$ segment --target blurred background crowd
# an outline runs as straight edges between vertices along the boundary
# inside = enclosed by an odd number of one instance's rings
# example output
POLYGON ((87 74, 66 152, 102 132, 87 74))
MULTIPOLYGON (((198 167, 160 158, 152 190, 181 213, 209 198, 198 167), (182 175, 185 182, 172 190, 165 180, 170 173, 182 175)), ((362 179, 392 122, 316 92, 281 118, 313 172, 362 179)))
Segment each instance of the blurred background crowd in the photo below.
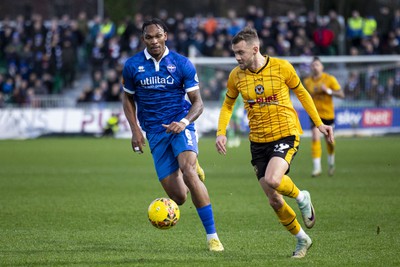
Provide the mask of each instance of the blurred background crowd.
MULTIPOLYGON (((73 16, 65 14, 48 19, 34 12, 29 18, 21 14, 16 16, 6 16, 0 19, 0 107, 11 106, 41 106, 41 102, 35 102, 37 96, 60 95, 78 87, 79 93, 75 98, 76 103, 99 103, 116 102, 120 100, 120 75, 125 61, 131 56, 144 48, 140 40, 142 23, 148 16, 140 12, 116 21, 109 17, 96 15, 90 17, 83 11, 73 16), (77 85, 85 77, 85 83, 77 85)), ((250 25, 256 28, 262 42, 263 53, 272 56, 286 57, 290 56, 383 55, 400 54, 400 7, 393 10, 386 6, 382 6, 373 13, 363 14, 354 9, 348 17, 339 16, 333 8, 326 14, 317 15, 314 11, 309 11, 302 15, 297 14, 295 9, 290 10, 281 16, 265 16, 264 9, 250 4, 242 17, 234 9, 228 10, 225 17, 214 16, 212 12, 186 17, 181 11, 170 14, 164 9, 160 9, 157 16, 165 21, 169 28, 167 47, 189 57, 232 57, 230 40, 243 26, 250 25)), ((359 100, 374 97, 378 106, 385 101, 400 99, 400 68, 398 68, 382 82, 376 74, 361 78, 368 81, 364 83, 356 72, 350 72, 343 85, 348 99, 359 100)), ((204 100, 217 100, 225 88, 226 72, 217 70, 211 79, 202 85, 204 100)))

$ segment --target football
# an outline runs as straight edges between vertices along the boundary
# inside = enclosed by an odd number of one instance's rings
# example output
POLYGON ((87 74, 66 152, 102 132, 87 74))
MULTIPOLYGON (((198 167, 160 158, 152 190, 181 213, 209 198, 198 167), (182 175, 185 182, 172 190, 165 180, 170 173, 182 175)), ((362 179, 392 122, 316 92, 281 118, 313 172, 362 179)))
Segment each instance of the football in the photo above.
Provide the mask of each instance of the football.
POLYGON ((148 208, 148 218, 152 225, 159 229, 169 229, 177 224, 180 217, 180 211, 178 205, 172 199, 166 198, 158 198, 151 202, 148 208))

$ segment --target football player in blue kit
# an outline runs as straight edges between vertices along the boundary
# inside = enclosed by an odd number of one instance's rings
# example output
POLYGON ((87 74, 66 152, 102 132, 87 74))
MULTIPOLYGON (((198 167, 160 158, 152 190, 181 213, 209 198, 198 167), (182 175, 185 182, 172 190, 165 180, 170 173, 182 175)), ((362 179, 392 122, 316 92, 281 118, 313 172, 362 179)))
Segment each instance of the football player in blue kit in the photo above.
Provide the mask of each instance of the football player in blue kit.
POLYGON ((203 106, 196 69, 189 59, 175 52, 169 50, 166 45, 167 37, 167 27, 162 20, 155 18, 142 23, 142 40, 147 48, 126 60, 123 72, 123 109, 130 126, 132 134, 131 143, 134 152, 142 154, 145 143, 144 131, 149 144, 158 178, 165 191, 178 205, 182 205, 186 200, 189 192, 207 234, 207 243, 209 251, 223 251, 224 248, 217 235, 212 208, 207 188, 199 178, 197 171, 197 159, 198 149, 197 136, 194 121, 203 113, 203 106))

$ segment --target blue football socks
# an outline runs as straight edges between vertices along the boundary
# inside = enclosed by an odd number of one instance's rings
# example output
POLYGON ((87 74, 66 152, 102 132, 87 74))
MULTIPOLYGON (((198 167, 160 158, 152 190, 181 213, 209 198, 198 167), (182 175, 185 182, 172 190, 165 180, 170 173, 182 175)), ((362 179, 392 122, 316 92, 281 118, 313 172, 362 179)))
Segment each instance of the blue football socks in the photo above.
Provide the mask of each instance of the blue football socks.
POLYGON ((208 205, 201 208, 197 208, 197 211, 205 229, 207 234, 212 234, 216 233, 216 231, 213 214, 212 208, 211 204, 208 205))

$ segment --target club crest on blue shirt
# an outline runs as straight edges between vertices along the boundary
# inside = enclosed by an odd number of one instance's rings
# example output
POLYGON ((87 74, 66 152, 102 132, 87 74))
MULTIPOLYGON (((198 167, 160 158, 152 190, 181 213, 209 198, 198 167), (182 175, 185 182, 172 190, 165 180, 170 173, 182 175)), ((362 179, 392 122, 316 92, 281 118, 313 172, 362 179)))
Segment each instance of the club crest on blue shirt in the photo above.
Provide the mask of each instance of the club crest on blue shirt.
POLYGON ((176 66, 172 64, 169 64, 167 67, 167 68, 170 73, 174 73, 176 70, 176 66))

